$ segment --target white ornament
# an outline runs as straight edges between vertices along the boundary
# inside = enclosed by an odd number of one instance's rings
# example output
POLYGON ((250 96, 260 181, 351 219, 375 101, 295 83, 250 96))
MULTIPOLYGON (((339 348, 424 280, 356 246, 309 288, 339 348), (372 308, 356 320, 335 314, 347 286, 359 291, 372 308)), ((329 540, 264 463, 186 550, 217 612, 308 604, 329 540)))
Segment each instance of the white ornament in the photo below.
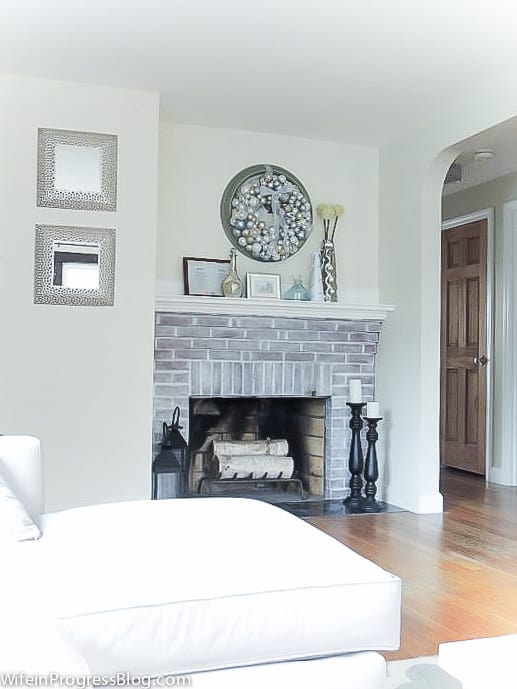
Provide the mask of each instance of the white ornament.
POLYGON ((322 303, 324 300, 324 294, 322 277, 320 255, 320 251, 316 250, 311 255, 311 272, 309 286, 310 295, 311 301, 322 303))

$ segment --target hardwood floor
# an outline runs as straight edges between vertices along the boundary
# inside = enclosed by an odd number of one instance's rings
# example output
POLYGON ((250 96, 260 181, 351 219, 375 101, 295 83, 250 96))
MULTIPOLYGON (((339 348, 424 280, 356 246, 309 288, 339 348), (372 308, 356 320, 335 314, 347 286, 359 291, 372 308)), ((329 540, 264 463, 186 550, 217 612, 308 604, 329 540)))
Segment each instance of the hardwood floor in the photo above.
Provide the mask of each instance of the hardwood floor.
POLYGON ((321 517, 308 519, 311 523, 403 579, 402 637, 400 652, 385 654, 390 660, 436 654, 439 642, 517 633, 517 488, 486 484, 483 478, 451 470, 442 472, 442 490, 445 500, 444 515, 416 515, 408 512, 342 517, 321 517))

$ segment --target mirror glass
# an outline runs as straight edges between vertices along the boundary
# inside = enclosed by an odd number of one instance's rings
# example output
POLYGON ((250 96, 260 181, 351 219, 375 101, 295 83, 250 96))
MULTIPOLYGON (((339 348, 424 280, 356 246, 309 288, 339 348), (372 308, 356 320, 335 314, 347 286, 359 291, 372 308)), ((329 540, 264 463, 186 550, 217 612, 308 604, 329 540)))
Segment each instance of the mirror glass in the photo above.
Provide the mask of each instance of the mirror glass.
POLYGON ((114 302, 116 234, 114 229, 68 226, 36 225, 35 232, 34 304, 52 304, 80 306, 111 306, 114 302))
POLYGON ((81 243, 53 241, 53 285, 59 287, 99 290, 99 265, 100 245, 96 243, 81 243))
POLYGON ((81 146, 64 144, 58 144, 55 148, 55 170, 54 187, 58 190, 92 192, 100 193, 102 189, 102 150, 98 147, 81 146))

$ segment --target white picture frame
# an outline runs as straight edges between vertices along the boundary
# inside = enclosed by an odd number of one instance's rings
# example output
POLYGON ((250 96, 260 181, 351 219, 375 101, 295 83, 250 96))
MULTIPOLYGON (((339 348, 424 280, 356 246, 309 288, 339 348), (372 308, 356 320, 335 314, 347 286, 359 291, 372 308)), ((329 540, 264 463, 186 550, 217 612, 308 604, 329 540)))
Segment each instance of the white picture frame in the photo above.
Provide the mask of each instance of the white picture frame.
POLYGON ((247 272, 247 297, 250 299, 272 299, 279 300, 281 297, 280 275, 276 274, 260 273, 253 273, 247 272))

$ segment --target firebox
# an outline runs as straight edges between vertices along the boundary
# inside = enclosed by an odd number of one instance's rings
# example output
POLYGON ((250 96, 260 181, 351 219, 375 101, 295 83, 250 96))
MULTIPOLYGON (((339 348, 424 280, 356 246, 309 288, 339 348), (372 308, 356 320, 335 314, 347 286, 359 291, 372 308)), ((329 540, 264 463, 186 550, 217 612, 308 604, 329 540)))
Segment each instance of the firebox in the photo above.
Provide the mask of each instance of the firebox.
POLYGON ((329 397, 191 397, 189 403, 190 453, 189 476, 189 494, 236 495, 249 495, 270 500, 310 496, 324 497, 325 435, 325 419, 329 397))

